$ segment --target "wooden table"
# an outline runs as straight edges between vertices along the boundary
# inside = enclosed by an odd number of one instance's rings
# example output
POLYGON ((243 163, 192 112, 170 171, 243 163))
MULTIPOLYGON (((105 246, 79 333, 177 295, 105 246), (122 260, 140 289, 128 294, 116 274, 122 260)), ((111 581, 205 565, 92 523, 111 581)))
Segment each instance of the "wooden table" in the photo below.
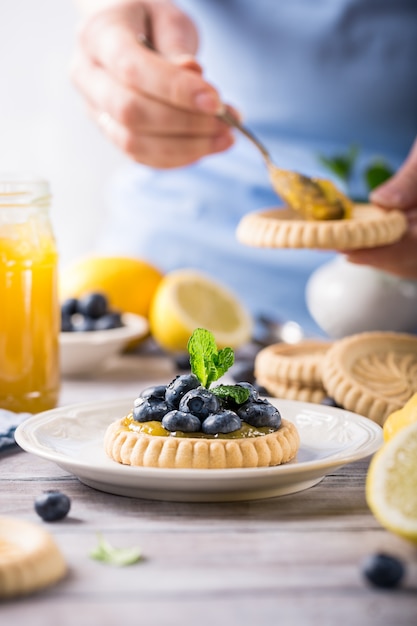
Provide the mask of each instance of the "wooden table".
MULTIPOLYGON (((50 625, 105 626, 128 625, 159 626, 260 626, 291 625, 350 626, 415 626, 417 622, 417 549, 405 541, 383 530, 366 507, 364 484, 368 460, 353 463, 331 474, 315 487, 300 493, 266 500, 234 503, 179 503, 132 499, 92 490, 52 463, 19 450, 0 455, 0 515, 8 515, 42 524, 54 535, 70 566, 67 578, 47 591, 0 605, 0 624, 14 626, 46 626, 50 625), (407 577, 400 588, 388 592, 372 588, 362 580, 361 561, 375 551, 384 551, 403 558, 408 568, 407 577), (144 558, 140 563, 126 567, 116 567, 92 560, 88 553, 97 543, 99 532, 116 547, 141 546, 144 558), (72 498, 70 515, 62 521, 48 524, 39 519, 33 509, 33 499, 45 489, 60 489, 72 498)), ((138 395, 138 391, 152 382, 167 382, 174 374, 171 363, 156 358, 123 357, 94 380, 64 381, 61 404, 138 395)))

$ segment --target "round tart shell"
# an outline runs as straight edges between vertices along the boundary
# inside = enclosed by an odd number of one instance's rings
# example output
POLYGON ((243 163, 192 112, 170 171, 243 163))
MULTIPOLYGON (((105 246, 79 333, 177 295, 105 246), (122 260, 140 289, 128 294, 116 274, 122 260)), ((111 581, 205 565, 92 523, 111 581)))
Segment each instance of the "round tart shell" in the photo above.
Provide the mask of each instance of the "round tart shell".
POLYGON ((379 424, 383 424, 390 413, 401 408, 417 390, 417 336, 407 334, 384 332, 369 332, 350 336, 336 342, 326 355, 323 364, 322 372, 323 384, 329 395, 335 399, 337 403, 347 409, 367 417, 379 424))
POLYGON ((107 455, 115 461, 126 465, 146 467, 200 469, 218 469, 275 466, 290 461, 296 456, 300 442, 298 431, 290 421, 282 420, 281 428, 272 433, 257 437, 236 439, 181 438, 150 435, 129 430, 123 425, 124 417, 110 424, 105 434, 104 445, 107 455))
POLYGON ((356 204, 353 208, 352 218, 340 220, 301 220, 299 214, 286 207, 272 209, 250 213, 243 217, 238 226, 236 233, 237 239, 244 244, 256 247, 281 248, 305 248, 339 250, 343 251, 381 246, 393 243, 401 238, 407 229, 407 222, 403 213, 395 210, 387 211, 369 204, 356 204))
POLYGON ((7 517, 0 517, 0 599, 10 598, 32 593, 54 584, 64 577, 67 571, 65 560, 51 535, 41 527, 26 521, 7 517))

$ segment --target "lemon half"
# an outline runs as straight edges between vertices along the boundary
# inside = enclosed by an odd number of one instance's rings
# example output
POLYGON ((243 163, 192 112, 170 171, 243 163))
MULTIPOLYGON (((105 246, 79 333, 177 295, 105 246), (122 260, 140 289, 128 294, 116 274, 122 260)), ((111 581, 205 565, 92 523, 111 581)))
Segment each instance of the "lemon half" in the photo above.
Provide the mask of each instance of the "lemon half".
POLYGON ((205 328, 213 333, 218 348, 228 347, 237 348, 249 341, 252 331, 252 318, 237 296, 227 287, 202 272, 191 269, 182 269, 167 273, 159 284, 151 304, 149 317, 151 333, 156 341, 166 350, 174 352, 186 351, 189 338, 196 328, 205 328))
POLYGON ((417 544, 417 422, 405 427, 382 447, 371 460, 366 481, 366 499, 369 507, 380 523, 387 529, 417 544))

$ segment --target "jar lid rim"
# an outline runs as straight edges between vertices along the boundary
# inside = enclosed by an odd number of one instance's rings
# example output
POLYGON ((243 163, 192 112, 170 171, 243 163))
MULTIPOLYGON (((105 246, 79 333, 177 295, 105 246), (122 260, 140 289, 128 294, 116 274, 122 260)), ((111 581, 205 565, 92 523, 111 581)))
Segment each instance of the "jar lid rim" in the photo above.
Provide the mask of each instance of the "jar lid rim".
POLYGON ((0 172, 0 205, 5 203, 10 204, 27 204, 44 202, 50 197, 50 189, 48 181, 40 177, 28 174, 10 173, 4 173, 0 172))

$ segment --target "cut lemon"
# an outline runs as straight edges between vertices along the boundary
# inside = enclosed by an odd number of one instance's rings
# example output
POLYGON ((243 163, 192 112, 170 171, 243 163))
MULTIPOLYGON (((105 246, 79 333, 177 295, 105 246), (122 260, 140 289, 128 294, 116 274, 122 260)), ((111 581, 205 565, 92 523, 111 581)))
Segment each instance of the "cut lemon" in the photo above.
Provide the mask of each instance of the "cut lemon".
POLYGON ((219 348, 226 347, 237 348, 245 343, 250 339, 252 330, 252 318, 235 294, 226 287, 210 277, 198 271, 190 269, 181 269, 166 274, 158 286, 151 305, 149 318, 151 333, 160 346, 169 351, 177 352, 186 351, 189 337, 196 328, 204 328, 212 332, 219 348))
POLYGON ((72 297, 77 298, 92 292, 102 292, 108 297, 110 307, 124 313, 132 313, 146 317, 148 316, 150 304, 158 285, 162 278, 162 273, 156 268, 145 260, 130 257, 114 256, 87 256, 75 260, 60 272, 59 288, 61 300, 72 297))
POLYGON ((417 544, 417 422, 404 428, 384 445, 375 455, 371 461, 366 480, 366 500, 371 510, 380 523, 387 529, 417 544))
POLYGON ((384 440, 388 441, 401 430, 405 427, 413 423, 417 422, 417 393, 415 393, 402 408, 390 414, 383 425, 383 430, 384 440))

